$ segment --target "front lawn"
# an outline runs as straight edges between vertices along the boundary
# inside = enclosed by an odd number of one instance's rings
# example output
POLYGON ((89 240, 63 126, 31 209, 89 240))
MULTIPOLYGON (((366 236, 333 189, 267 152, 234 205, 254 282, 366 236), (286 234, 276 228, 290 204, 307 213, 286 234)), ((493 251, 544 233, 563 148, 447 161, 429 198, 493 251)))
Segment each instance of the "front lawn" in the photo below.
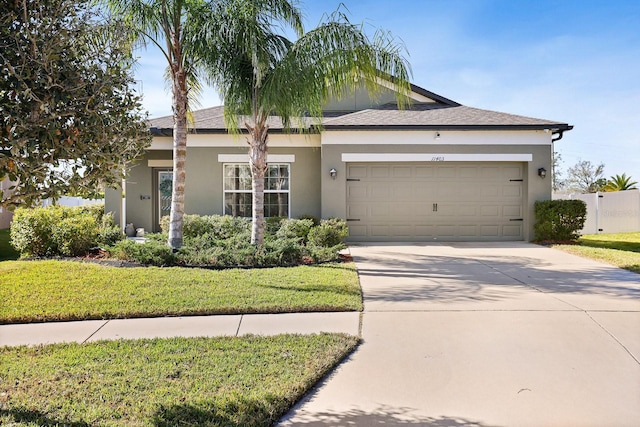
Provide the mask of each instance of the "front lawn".
POLYGON ((70 261, 47 260, 43 261, 0 261, 0 323, 20 323, 49 321, 189 315, 251 313, 307 312, 318 311, 357 311, 362 309, 362 298, 354 263, 332 263, 315 265, 277 268, 212 270, 193 268, 162 268, 152 267, 122 268, 70 261))
POLYGON ((632 233, 602 234, 584 235, 579 240, 579 245, 553 245, 554 248, 577 255, 608 263, 621 268, 640 273, 640 232, 630 232, 632 233))
POLYGON ((188 338, 106 341, 87 344, 61 344, 33 347, 0 348, 0 424, 15 426, 59 425, 78 426, 108 425, 113 426, 196 426, 271 426, 315 383, 357 345, 357 338, 338 334, 324 334, 311 336, 285 335, 273 337, 213 338, 188 338))

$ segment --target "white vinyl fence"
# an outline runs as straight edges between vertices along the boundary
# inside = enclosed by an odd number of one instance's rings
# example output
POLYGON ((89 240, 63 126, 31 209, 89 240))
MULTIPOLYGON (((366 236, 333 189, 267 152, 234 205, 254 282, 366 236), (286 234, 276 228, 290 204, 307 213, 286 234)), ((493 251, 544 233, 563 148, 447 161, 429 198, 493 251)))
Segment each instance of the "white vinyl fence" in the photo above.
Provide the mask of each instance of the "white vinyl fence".
POLYGON ((587 205, 587 218, 581 234, 599 234, 610 233, 631 232, 640 231, 640 190, 627 190, 616 192, 603 192, 584 194, 554 194, 552 199, 574 199, 583 200, 587 205))
MULTIPOLYGON (((104 204, 104 199, 85 199, 81 197, 61 196, 56 202, 57 205, 62 206, 80 206, 96 204, 104 204)), ((44 207, 52 205, 53 203, 51 199, 47 199, 42 202, 42 206, 44 207)))

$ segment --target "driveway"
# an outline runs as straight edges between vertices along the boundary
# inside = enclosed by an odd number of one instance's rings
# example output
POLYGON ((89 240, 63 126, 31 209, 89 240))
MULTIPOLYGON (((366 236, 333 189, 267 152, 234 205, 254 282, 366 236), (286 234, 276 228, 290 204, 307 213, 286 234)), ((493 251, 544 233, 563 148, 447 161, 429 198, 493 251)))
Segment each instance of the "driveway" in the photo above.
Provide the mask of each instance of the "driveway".
POLYGON ((521 242, 493 243, 376 244, 353 246, 351 252, 357 264, 363 290, 365 307, 362 323, 363 344, 322 385, 282 420, 281 425, 327 426, 352 425, 499 426, 640 426, 640 275, 551 249, 521 242))

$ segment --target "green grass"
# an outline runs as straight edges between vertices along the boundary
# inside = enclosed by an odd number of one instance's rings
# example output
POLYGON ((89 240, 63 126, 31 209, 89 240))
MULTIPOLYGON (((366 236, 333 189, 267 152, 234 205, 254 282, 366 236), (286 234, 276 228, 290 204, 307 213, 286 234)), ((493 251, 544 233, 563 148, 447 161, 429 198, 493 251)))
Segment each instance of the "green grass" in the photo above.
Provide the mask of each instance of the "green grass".
POLYGON ((606 234, 583 235, 579 240, 579 245, 553 245, 553 247, 577 255, 608 263, 621 268, 640 273, 640 232, 634 232, 630 233, 606 234))
POLYGON ((0 229, 0 261, 11 260, 17 260, 19 257, 19 253, 11 246, 10 241, 10 229, 0 229))
POLYGON ((70 261, 47 260, 43 261, 0 261, 0 323, 23 323, 28 322, 183 315, 328 311, 357 311, 362 309, 362 298, 354 263, 335 263, 283 268, 211 270, 190 268, 120 268, 70 261))
POLYGON ((357 338, 338 334, 324 334, 311 336, 283 335, 274 337, 206 338, 103 341, 89 344, 61 344, 33 347, 0 348, 0 425, 23 426, 62 425, 78 427, 85 426, 269 426, 279 419, 304 393, 357 345, 357 338))

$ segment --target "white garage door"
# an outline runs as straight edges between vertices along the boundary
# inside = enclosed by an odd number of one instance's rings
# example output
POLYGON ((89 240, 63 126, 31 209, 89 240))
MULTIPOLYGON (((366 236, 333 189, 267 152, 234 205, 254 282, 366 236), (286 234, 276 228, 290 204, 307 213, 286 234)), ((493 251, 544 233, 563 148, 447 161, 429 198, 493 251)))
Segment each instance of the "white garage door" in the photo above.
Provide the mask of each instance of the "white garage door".
POLYGON ((347 218, 351 241, 417 241, 440 240, 444 241, 507 240, 523 240, 523 163, 498 162, 436 163, 348 163, 347 168, 347 218))

